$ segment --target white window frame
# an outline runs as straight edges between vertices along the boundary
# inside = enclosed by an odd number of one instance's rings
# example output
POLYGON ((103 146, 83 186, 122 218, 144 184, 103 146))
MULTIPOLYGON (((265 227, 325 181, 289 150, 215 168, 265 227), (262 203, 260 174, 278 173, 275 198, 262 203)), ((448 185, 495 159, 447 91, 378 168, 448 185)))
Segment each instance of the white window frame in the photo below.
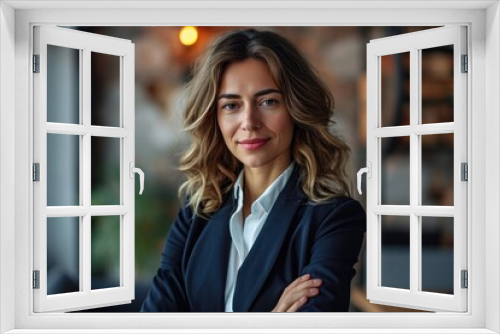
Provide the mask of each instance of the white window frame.
POLYGON ((34 202, 34 251, 33 268, 39 272, 39 288, 34 290, 34 312, 71 311, 128 303, 134 298, 135 284, 134 240, 135 222, 135 201, 133 171, 135 156, 135 101, 134 96, 135 78, 134 74, 135 58, 134 45, 131 41, 52 26, 34 26, 34 53, 39 56, 39 73, 33 74, 34 90, 33 104, 34 112, 34 162, 40 165, 39 181, 33 184, 34 202), (79 291, 75 292, 47 295, 47 220, 51 217, 78 217, 79 225, 79 291), (48 44, 79 51, 80 75, 79 120, 78 124, 55 123, 47 121, 47 104, 48 44), (47 206, 47 165, 47 134, 58 134, 79 136, 79 205, 69 206, 47 206), (118 216, 119 221, 120 273, 119 287, 91 290, 91 216, 118 216), (91 116, 91 52, 111 55, 119 58, 120 74, 120 94, 119 125, 113 127, 92 125, 91 116), (91 139, 105 137, 118 139, 120 173, 119 177, 120 191, 120 205, 91 205, 91 139))
POLYGON ((53 332, 76 333, 78 328, 84 328, 93 333, 115 332, 144 333, 144 328, 160 329, 165 333, 182 332, 177 328, 188 328, 194 334, 210 328, 212 333, 235 332, 234 328, 252 328, 254 332, 391 333, 500 333, 500 259, 500 205, 500 174, 498 168, 500 161, 499 109, 500 105, 500 11, 498 1, 292 1, 258 1, 206 2, 174 1, 157 2, 141 1, 120 2, 106 1, 15 1, 4 0, 0 6, 0 183, 0 332, 5 333, 42 333, 44 328, 53 332), (469 234, 471 241, 468 247, 469 288, 468 293, 469 308, 467 313, 403 314, 373 314, 351 313, 329 314, 97 314, 33 314, 31 282, 32 255, 32 184, 30 180, 33 130, 32 105, 27 97, 32 96, 30 69, 31 60, 32 28, 34 24, 52 24, 81 26, 92 25, 318 25, 334 26, 355 25, 426 25, 430 26, 458 24, 468 25, 470 46, 469 105, 468 125, 469 177, 469 234))
POLYGON ((467 203, 467 182, 461 180, 461 163, 467 163, 467 137, 466 126, 467 104, 467 81, 468 73, 462 73, 461 56, 467 54, 466 26, 449 26, 372 40, 367 46, 367 159, 371 176, 367 180, 367 298, 373 303, 400 306, 412 305, 412 308, 433 311, 455 311, 464 312, 467 308, 467 289, 461 287, 461 270, 467 270, 467 237, 466 233, 467 203), (422 99, 421 94, 422 74, 422 50, 448 45, 453 45, 453 80, 454 84, 453 121, 444 123, 422 124, 422 99), (422 246, 421 242, 422 220, 424 216, 433 217, 453 217, 453 294, 446 294, 422 291, 422 246), (422 205, 422 150, 421 135, 453 134, 453 185, 454 199, 452 206, 434 206, 422 205), (409 114, 410 121, 408 125, 382 126, 382 83, 381 79, 382 67, 382 56, 408 53, 410 61, 410 107, 409 114), (382 220, 384 216, 402 216, 408 218, 409 228, 409 289, 404 289, 382 286, 382 220), (408 181, 409 201, 407 205, 389 205, 382 203, 382 142, 382 138, 409 136, 409 177, 408 181))

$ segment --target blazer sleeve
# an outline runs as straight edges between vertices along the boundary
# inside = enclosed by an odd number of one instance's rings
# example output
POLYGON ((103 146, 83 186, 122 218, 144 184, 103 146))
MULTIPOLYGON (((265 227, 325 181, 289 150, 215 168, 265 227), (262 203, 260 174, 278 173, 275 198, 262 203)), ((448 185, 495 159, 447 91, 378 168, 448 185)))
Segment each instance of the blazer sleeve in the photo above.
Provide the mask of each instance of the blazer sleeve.
POLYGON ((154 278, 149 292, 141 308, 141 312, 179 312, 188 311, 189 307, 186 296, 185 290, 184 277, 182 269, 182 262, 192 218, 191 210, 186 206, 184 209, 180 210, 170 230, 162 252, 161 265, 154 278))
POLYGON ((355 272, 353 266, 357 262, 366 228, 366 214, 360 204, 356 200, 349 199, 335 206, 319 223, 311 249, 309 264, 304 267, 301 274, 309 274, 314 278, 322 278, 322 284, 319 289, 319 294, 309 300, 299 311, 304 312, 311 311, 334 312, 348 312, 350 299, 350 284, 355 272))

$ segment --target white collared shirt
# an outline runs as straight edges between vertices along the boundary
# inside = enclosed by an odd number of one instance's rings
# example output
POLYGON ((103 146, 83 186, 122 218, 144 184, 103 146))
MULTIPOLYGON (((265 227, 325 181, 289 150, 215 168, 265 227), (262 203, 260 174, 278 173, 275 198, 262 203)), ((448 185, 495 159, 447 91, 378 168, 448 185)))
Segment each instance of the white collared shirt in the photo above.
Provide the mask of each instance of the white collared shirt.
POLYGON ((234 187, 234 196, 237 201, 237 208, 232 215, 229 222, 229 226, 232 243, 229 258, 225 294, 225 312, 233 312, 233 299, 238 272, 260 232, 276 200, 286 184, 293 170, 294 162, 271 184, 259 198, 252 203, 251 207, 251 211, 247 218, 243 221, 243 200, 244 194, 243 190, 244 174, 243 169, 240 173, 234 187))

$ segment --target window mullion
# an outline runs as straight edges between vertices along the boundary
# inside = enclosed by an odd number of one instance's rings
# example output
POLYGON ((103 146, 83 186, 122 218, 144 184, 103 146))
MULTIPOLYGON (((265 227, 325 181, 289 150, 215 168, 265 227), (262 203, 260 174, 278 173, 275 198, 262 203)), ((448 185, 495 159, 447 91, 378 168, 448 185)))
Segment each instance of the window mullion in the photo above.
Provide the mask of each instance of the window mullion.
MULTIPOLYGON (((127 265, 125 259, 125 241, 124 237, 126 230, 126 220, 124 215, 121 215, 119 221, 120 219, 120 235, 119 237, 120 253, 119 261, 120 265, 120 279, 119 283, 122 288, 125 283, 125 266, 127 265)), ((125 158, 124 145, 124 141, 123 137, 120 141, 120 204, 124 206, 125 202, 124 198, 125 183, 126 177, 129 175, 126 175, 125 166, 127 164, 124 160, 125 158)), ((119 125, 120 129, 124 129, 124 105, 123 101, 124 93, 124 60, 122 56, 120 56, 120 90, 119 113, 119 125)))
MULTIPOLYGON (((83 251, 85 251, 84 242, 86 241, 84 237, 86 232, 84 227, 87 226, 85 216, 85 215, 79 217, 79 292, 88 291, 88 284, 85 276, 86 268, 86 262, 88 262, 88 258, 83 251)), ((74 130, 80 130, 80 127, 85 128, 84 110, 87 106, 84 100, 84 91, 87 78, 84 78, 84 52, 80 48, 79 65, 79 99, 80 103, 79 108, 79 120, 78 127, 74 128, 74 130)), ((85 176, 84 143, 84 134, 74 133, 79 135, 79 141, 80 145, 79 150, 79 164, 80 162, 79 171, 80 174, 79 179, 79 205, 84 208, 89 204, 84 198, 85 193, 84 189, 86 182, 85 176)), ((48 123, 47 127, 53 125, 48 123)), ((57 130, 57 124, 55 124, 56 128, 57 130)))
POLYGON ((106 137, 113 138, 122 138, 126 137, 130 135, 130 131, 128 129, 111 127, 97 126, 94 125, 89 127, 89 131, 92 136, 106 137))
POLYGON ((77 124, 57 123, 47 122, 47 133, 55 134, 76 135, 82 136, 88 133, 93 136, 107 137, 112 138, 122 138, 126 137, 131 134, 128 129, 112 127, 84 125, 77 124))
POLYGON ((375 205, 372 212, 378 215, 386 215, 405 216, 409 216, 412 211, 409 205, 375 205))
POLYGON ((82 261, 80 275, 80 279, 83 283, 83 292, 90 293, 91 289, 91 218, 90 214, 86 214, 82 219, 82 227, 81 246, 80 248, 82 261))
POLYGON ((419 50, 415 48, 410 50, 410 127, 412 130, 410 134, 410 227, 410 291, 415 294, 419 288, 421 265, 421 254, 419 240, 419 217, 412 211, 418 206, 420 198, 420 186, 421 174, 420 176, 419 136, 414 132, 414 128, 419 124, 420 92, 420 72, 419 74, 420 63, 419 50))
MULTIPOLYGON (((79 216, 79 292, 86 291, 87 287, 85 275, 85 264, 88 259, 84 254, 84 244, 85 240, 84 235, 85 233, 84 226, 86 226, 84 216, 79 216)), ((83 126, 85 121, 84 116, 84 106, 87 107, 83 97, 84 97, 84 83, 86 83, 86 78, 84 78, 84 52, 80 48, 79 53, 79 120, 78 127, 83 126)), ((86 203, 84 199, 85 174, 84 146, 83 134, 79 134, 79 161, 80 165, 79 168, 79 205, 84 208, 86 203)), ((46 127, 50 127, 49 122, 46 127)), ((79 128, 75 128, 74 130, 80 130, 79 128)))
MULTIPOLYGON (((83 195, 82 197, 84 206, 90 209, 83 217, 82 222, 81 258, 82 256, 82 269, 80 272, 81 280, 83 283, 83 291, 87 293, 91 292, 91 217, 90 213, 91 201, 91 135, 88 131, 83 137, 82 159, 81 159, 83 175, 82 179, 83 187, 83 195)), ((82 72, 82 123, 84 127, 90 127, 91 123, 91 55, 89 48, 85 48, 83 51, 82 63, 83 61, 82 72)))

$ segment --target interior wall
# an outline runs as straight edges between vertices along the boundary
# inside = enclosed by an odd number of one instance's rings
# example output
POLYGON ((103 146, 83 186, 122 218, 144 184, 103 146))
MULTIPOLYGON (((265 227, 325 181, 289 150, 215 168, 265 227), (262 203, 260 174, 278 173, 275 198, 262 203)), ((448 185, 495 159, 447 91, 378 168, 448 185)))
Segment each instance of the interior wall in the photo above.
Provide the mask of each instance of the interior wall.
POLYGON ((15 207, 14 203, 15 181, 14 175, 15 171, 15 147, 12 140, 15 136, 14 98, 15 94, 14 76, 15 64, 15 10, 4 3, 0 3, 0 42, 1 46, 0 51, 0 170, 0 287, 0 333, 14 328, 14 305, 15 297, 14 263, 15 257, 11 255, 15 252, 13 234, 14 236, 15 207))

